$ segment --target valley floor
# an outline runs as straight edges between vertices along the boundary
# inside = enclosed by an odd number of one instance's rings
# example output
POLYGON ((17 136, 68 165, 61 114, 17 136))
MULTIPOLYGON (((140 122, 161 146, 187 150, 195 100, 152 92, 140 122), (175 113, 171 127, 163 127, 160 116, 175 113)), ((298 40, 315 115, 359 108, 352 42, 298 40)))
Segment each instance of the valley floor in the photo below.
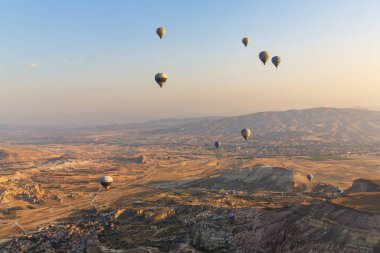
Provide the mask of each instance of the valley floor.
POLYGON ((363 193, 366 198, 354 193, 341 197, 330 191, 318 192, 312 191, 316 187, 332 187, 349 188, 354 180, 360 178, 380 178, 380 158, 375 156, 354 156, 344 159, 318 161, 307 157, 291 157, 253 158, 242 152, 227 154, 222 152, 219 161, 212 150, 180 147, 173 150, 158 146, 149 148, 100 144, 84 145, 24 145, 19 147, 4 145, 0 148, 9 154, 0 162, 0 235, 4 252, 21 252, 27 250, 38 252, 50 248, 53 252, 65 247, 72 250, 93 248, 94 252, 108 252, 112 249, 129 249, 125 252, 209 252, 277 252, 325 252, 339 252, 339 247, 345 247, 346 252, 375 252, 380 246, 380 207, 376 204, 380 198, 378 193, 363 193), (218 184, 204 186, 202 180, 217 179, 223 171, 231 169, 249 169, 260 165, 269 165, 273 167, 284 167, 295 175, 300 184, 304 184, 307 191, 291 190, 278 190, 251 192, 225 187, 221 189, 218 184), (101 190, 98 179, 104 175, 110 175, 115 179, 110 191, 101 190), (314 180, 307 183, 306 174, 314 174, 314 180), (333 240, 326 239, 331 233, 335 236, 333 240), (294 235, 291 243, 288 237, 294 235), (338 220, 343 214, 344 220, 338 220))

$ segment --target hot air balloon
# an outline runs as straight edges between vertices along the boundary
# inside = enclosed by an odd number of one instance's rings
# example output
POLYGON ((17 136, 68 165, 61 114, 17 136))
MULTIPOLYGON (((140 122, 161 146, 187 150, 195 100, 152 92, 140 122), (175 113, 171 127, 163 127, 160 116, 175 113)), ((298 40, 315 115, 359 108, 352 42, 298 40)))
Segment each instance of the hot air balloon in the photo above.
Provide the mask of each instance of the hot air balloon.
POLYGON ((310 182, 313 178, 313 175, 312 174, 308 174, 307 177, 307 178, 310 182))
POLYGON ((248 129, 243 129, 241 130, 241 134, 245 140, 247 140, 251 134, 251 130, 247 128, 248 129))
POLYGON ((339 194, 342 194, 344 191, 340 188, 339 188, 335 191, 339 194))
POLYGON ((167 78, 167 74, 163 73, 157 73, 155 76, 155 80, 159 85, 162 88, 165 83, 166 82, 168 77, 167 78))
POLYGON ((100 178, 100 182, 103 187, 107 190, 109 190, 111 183, 112 185, 113 179, 113 178, 109 176, 103 176, 100 178))
POLYGON ((250 42, 250 38, 248 37, 244 37, 242 40, 242 42, 245 46, 246 48, 250 42))
POLYGON ((164 27, 160 27, 156 29, 156 32, 157 34, 160 38, 161 39, 165 36, 166 30, 164 27))
POLYGON ((276 69, 281 62, 282 61, 280 57, 279 56, 275 56, 272 58, 272 63, 275 65, 276 69))
POLYGON ((215 146, 218 150, 221 146, 221 142, 218 141, 214 143, 215 146))
POLYGON ((270 56, 270 54, 266 51, 262 51, 261 53, 260 51, 259 58, 263 63, 265 65, 268 60, 269 60, 270 56))

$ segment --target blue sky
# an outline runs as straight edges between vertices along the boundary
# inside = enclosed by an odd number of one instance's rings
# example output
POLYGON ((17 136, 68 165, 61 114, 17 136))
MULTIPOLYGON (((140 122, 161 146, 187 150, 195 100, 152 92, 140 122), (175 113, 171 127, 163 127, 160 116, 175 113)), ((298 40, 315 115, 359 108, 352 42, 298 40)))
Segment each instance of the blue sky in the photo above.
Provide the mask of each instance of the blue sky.
POLYGON ((371 107, 380 107, 380 78, 378 73, 380 52, 380 21, 378 17, 380 2, 375 0, 265 1, 225 1, 221 0, 167 1, 140 0, 132 1, 100 0, 92 1, 5 0, 0 3, 0 123, 11 124, 59 125, 120 123, 168 117, 180 117, 214 115, 236 115, 261 111, 323 106, 346 107, 356 106, 371 107), (268 50, 272 56, 281 55, 283 62, 277 71, 271 64, 264 67, 258 59, 258 52, 268 50), (156 72, 165 72, 170 76, 166 87, 160 89, 153 79, 156 72), (162 41, 154 34, 157 26, 166 26, 167 34, 162 41), (240 40, 248 35, 253 42, 245 49, 240 40))

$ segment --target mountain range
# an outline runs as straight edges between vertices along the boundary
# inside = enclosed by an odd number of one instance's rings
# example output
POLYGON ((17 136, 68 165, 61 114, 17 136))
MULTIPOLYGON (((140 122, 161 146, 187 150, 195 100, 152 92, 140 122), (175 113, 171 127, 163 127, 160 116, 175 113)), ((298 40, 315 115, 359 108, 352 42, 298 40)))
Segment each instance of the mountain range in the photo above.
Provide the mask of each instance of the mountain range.
POLYGON ((165 119, 131 124, 109 125, 87 128, 55 129, 19 128, 1 127, 0 132, 0 140, 12 141, 17 139, 27 143, 44 142, 70 142, 83 141, 87 142, 100 141, 104 142, 121 140, 125 141, 136 140, 144 141, 149 144, 165 140, 173 140, 173 143, 181 141, 191 142, 198 141, 207 143, 218 140, 224 142, 241 142, 242 138, 240 134, 241 129, 249 127, 252 131, 252 136, 258 143, 262 142, 266 143, 280 141, 311 143, 345 143, 363 145, 378 145, 380 141, 380 111, 374 111, 363 109, 311 108, 311 109, 265 112, 260 112, 246 115, 226 117, 210 117, 175 119, 165 119))
POLYGON ((130 124, 124 127, 130 130, 140 133, 144 138, 163 137, 192 137, 221 139, 231 141, 239 141, 240 135, 240 130, 244 128, 251 128, 253 137, 259 140, 286 140, 313 141, 330 143, 332 142, 364 144, 369 143, 380 143, 380 111, 374 111, 362 109, 313 108, 311 109, 282 111, 272 112, 262 112, 240 116, 226 117, 213 117, 159 120, 136 124, 130 124))

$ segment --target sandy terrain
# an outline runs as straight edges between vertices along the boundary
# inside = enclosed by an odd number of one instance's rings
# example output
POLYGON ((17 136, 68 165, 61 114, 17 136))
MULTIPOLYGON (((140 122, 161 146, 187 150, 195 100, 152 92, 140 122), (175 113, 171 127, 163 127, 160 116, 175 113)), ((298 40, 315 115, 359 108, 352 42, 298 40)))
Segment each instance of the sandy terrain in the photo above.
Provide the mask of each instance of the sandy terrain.
MULTIPOLYGON (((67 218, 81 210, 96 207, 98 211, 110 208, 118 208, 148 196, 152 196, 166 188, 170 189, 195 179, 215 174, 226 168, 248 168, 258 164, 266 164, 274 166, 284 166, 303 175, 311 173, 315 176, 314 183, 321 182, 347 188, 352 184, 353 179, 360 178, 380 178, 380 157, 352 157, 342 160, 313 161, 307 158, 294 157, 288 158, 281 157, 272 158, 247 159, 246 154, 239 153, 229 154, 223 153, 219 162, 212 150, 178 147, 174 150, 163 147, 144 148, 113 145, 84 145, 50 145, 28 146, 20 148, 11 146, 2 146, 0 149, 10 154, 13 158, 6 158, 1 165, 1 173, 0 182, 3 182, 0 189, 2 200, 0 204, 1 218, 0 237, 5 237, 20 233, 14 226, 16 221, 27 231, 32 231, 46 224, 67 218), (38 185, 35 195, 24 199, 8 188, 12 184, 19 187, 23 185, 38 185), (100 188, 98 180, 103 175, 110 175, 115 179, 110 191, 105 191, 100 188), (99 189, 99 195, 94 199, 99 189)), ((356 196, 352 200, 336 201, 336 203, 353 206, 352 201, 356 202, 356 196)), ((362 204, 356 204, 358 208, 373 209, 373 207, 362 204)))

